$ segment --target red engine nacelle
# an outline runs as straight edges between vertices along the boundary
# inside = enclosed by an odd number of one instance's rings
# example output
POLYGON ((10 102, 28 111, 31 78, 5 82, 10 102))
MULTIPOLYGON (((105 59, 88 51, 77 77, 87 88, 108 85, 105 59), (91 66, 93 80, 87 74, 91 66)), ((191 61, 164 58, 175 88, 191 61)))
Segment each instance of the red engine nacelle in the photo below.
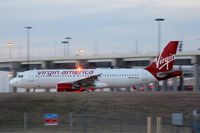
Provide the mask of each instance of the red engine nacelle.
POLYGON ((57 92, 69 92, 73 91, 72 87, 72 83, 58 83, 57 86, 57 92))

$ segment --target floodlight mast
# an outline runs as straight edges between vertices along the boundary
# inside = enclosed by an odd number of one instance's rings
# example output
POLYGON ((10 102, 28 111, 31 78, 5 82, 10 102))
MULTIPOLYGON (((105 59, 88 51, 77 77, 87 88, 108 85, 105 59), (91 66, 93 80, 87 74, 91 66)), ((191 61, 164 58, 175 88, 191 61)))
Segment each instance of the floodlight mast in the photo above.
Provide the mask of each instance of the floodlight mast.
POLYGON ((158 22, 158 54, 160 54, 161 50, 161 22, 165 20, 166 19, 161 18, 157 18, 154 20, 158 22))
POLYGON ((30 30, 33 28, 29 26, 23 28, 27 29, 27 70, 31 69, 30 68, 29 64, 30 54, 30 30))

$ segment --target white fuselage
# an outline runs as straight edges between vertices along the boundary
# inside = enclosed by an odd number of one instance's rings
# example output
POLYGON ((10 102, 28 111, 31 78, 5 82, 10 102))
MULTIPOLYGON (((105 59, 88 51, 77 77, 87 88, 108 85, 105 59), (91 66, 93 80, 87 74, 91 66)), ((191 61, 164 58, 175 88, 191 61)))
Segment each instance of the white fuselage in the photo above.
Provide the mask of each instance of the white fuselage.
POLYGON ((135 86, 153 82, 157 81, 157 79, 150 73, 144 69, 84 69, 80 70, 72 69, 58 69, 60 70, 54 69, 46 70, 36 70, 26 71, 18 74, 18 76, 10 81, 10 85, 21 88, 56 88, 56 85, 60 82, 68 82, 72 83, 79 80, 96 75, 100 74, 97 81, 98 82, 106 84, 106 88, 118 88, 135 86))

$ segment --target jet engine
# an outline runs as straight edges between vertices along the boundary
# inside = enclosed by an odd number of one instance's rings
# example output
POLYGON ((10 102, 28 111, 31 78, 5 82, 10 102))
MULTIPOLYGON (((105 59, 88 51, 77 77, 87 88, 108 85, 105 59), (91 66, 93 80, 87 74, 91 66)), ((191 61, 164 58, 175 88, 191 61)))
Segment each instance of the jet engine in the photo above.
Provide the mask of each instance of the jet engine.
POLYGON ((69 92, 73 91, 73 84, 71 83, 58 83, 57 86, 57 92, 69 92))
POLYGON ((93 87, 91 88, 99 89, 108 87, 107 86, 107 84, 100 82, 95 82, 93 87))

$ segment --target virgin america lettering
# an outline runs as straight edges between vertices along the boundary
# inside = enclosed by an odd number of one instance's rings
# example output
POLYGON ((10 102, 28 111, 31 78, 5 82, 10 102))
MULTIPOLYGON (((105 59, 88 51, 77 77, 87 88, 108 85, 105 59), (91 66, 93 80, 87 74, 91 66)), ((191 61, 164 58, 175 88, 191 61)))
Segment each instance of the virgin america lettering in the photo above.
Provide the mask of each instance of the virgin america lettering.
POLYGON ((74 70, 67 70, 59 71, 56 70, 54 71, 55 70, 51 71, 44 70, 46 71, 38 71, 38 73, 36 73, 40 76, 41 75, 50 75, 48 76, 55 75, 60 75, 58 74, 65 75, 73 74, 77 75, 84 74, 88 74, 92 75, 94 72, 94 70, 84 70, 80 71, 74 70))
POLYGON ((155 58, 154 61, 156 64, 156 69, 157 67, 160 71, 164 66, 166 66, 168 71, 169 67, 169 63, 175 60, 175 54, 168 56, 164 58, 161 57, 161 55, 155 58))

